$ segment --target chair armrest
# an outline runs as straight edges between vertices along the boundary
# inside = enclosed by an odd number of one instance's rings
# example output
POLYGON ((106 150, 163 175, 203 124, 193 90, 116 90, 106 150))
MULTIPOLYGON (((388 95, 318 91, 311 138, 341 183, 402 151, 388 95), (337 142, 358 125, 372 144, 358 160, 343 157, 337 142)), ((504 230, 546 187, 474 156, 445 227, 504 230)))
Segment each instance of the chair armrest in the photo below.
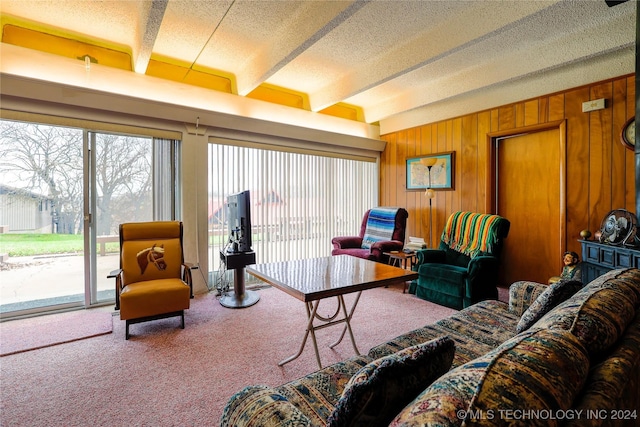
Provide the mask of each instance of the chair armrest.
POLYGON ((265 386, 248 386, 230 398, 223 411, 220 424, 221 427, 281 427, 284 420, 296 421, 295 426, 306 427, 312 425, 309 419, 283 396, 272 388, 265 386))
POLYGON ((540 283, 528 281, 519 281, 512 284, 509 289, 509 311, 519 316, 521 316, 527 309, 547 287, 546 285, 540 283))
POLYGON ((379 241, 372 244, 371 248, 371 252, 379 251, 381 256, 383 252, 399 251, 404 247, 403 242, 395 240, 389 241, 379 241))
POLYGON ((339 236, 332 239, 332 243, 335 249, 344 249, 357 248, 361 248, 362 242, 362 238, 358 236, 339 236))
POLYGON ((115 278, 121 274, 122 273, 122 269, 115 269, 117 270, 112 270, 107 276, 107 278, 115 278))
POLYGON ((417 261, 417 265, 428 263, 444 263, 446 259, 446 255, 443 250, 435 249, 423 249, 416 251, 417 261))
POLYGON ((120 310, 120 298, 119 296, 122 289, 122 277, 123 269, 117 269, 111 271, 107 276, 107 278, 115 278, 115 310, 120 310))
POLYGON ((471 259, 467 267, 467 271, 465 295, 466 304, 472 304, 476 302, 489 299, 493 300, 498 299, 498 292, 497 285, 499 278, 499 269, 500 261, 497 257, 490 255, 480 255, 471 259))
POLYGON ((471 259, 469 263, 467 268, 470 276, 472 278, 480 276, 484 274, 483 272, 490 271, 494 271, 496 274, 499 264, 499 259, 496 257, 488 255, 483 256, 477 256, 471 259))
POLYGON ((183 263, 182 266, 182 279, 190 288, 190 298, 193 299, 194 297, 193 290, 192 277, 191 270, 194 269, 198 269, 198 266, 194 266, 193 264, 189 263, 183 263))

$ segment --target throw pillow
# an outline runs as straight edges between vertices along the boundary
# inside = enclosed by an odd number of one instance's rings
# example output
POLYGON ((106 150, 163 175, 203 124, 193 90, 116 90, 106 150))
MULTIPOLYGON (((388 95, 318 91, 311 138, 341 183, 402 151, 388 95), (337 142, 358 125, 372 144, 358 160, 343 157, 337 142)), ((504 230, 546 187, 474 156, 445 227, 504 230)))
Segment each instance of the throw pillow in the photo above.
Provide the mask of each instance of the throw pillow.
POLYGON ((580 393, 589 374, 590 362, 585 348, 571 332, 559 329, 538 329, 526 331, 507 340, 495 349, 446 373, 437 379, 398 414, 388 427, 449 426, 507 426, 556 426, 564 422, 554 417, 523 417, 522 414, 550 414, 571 408, 572 404, 580 393))
POLYGON ((526 330, 555 307, 568 299, 583 287, 583 283, 579 281, 566 281, 562 280, 548 286, 546 290, 539 295, 522 315, 516 327, 516 332, 520 333, 526 330))
POLYGON ((327 427, 348 426, 388 426, 395 416, 423 390, 450 369, 455 350, 455 342, 446 335, 425 343, 404 349, 396 353, 377 359, 359 370, 348 382, 339 401, 327 421, 327 427))

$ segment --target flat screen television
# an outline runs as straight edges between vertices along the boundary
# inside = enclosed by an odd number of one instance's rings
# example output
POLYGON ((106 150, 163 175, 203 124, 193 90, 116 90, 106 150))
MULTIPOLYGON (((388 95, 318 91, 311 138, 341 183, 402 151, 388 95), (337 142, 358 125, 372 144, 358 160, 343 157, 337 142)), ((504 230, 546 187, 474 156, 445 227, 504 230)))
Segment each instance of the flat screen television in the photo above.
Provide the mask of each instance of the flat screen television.
POLYGON ((227 216, 230 247, 227 252, 235 253, 250 252, 252 244, 251 225, 250 192, 246 190, 239 193, 233 194, 228 196, 226 205, 227 207, 227 216))

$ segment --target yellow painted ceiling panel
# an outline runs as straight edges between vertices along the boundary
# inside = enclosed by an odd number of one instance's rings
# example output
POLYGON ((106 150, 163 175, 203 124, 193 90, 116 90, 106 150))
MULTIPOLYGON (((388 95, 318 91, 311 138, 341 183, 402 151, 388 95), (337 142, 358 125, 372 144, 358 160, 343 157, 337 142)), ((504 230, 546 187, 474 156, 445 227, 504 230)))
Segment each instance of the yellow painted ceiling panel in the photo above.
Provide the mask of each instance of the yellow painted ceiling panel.
POLYGON ((150 76, 162 78, 174 81, 182 82, 187 74, 189 70, 188 68, 175 65, 151 59, 149 62, 146 72, 146 74, 150 76))
POLYGON ((232 81, 228 78, 205 72, 194 70, 190 70, 183 82, 190 84, 228 93, 232 93, 232 81))
POLYGON ((200 71, 162 61, 151 59, 146 72, 147 75, 184 83, 228 93, 232 93, 232 81, 230 78, 207 72, 200 71))
POLYGON ((2 42, 58 55, 77 59, 81 59, 88 55, 90 56, 92 62, 112 67, 132 71, 132 65, 131 56, 127 53, 114 50, 50 34, 13 25, 7 24, 3 26, 2 37, 2 42))
POLYGON ((364 121, 364 115, 362 109, 359 107, 343 103, 338 103, 319 111, 319 113, 352 120, 359 121, 364 121))
POLYGON ((309 103, 306 95, 305 94, 292 91, 266 84, 262 84, 246 95, 249 98, 257 99, 273 103, 291 107, 309 110, 309 103))

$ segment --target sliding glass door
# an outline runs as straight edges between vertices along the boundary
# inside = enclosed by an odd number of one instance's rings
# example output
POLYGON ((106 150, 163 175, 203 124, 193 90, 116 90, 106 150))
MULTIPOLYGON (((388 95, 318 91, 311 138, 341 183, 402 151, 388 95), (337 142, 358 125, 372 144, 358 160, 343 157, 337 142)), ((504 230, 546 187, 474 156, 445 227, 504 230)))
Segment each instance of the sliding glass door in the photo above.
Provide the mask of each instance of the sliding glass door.
POLYGON ((109 272, 119 267, 119 223, 175 218, 177 141, 146 137, 96 132, 65 127, 1 120, 0 178, 0 316, 6 317, 48 310, 113 302, 115 297, 114 279, 106 279, 109 272))
POLYGON ((119 224, 126 222, 153 221, 153 138, 88 132, 89 149, 87 155, 88 196, 85 211, 89 214, 85 217, 86 229, 92 230, 87 240, 90 256, 90 268, 86 270, 97 274, 86 274, 86 282, 89 286, 85 294, 89 304, 115 300, 115 288, 114 279, 107 279, 108 272, 119 268, 119 224))
POLYGON ((84 300, 84 240, 83 207, 84 199, 83 176, 83 161, 84 141, 82 129, 9 121, 1 121, 0 148, 0 254, 2 258, 0 277, 1 315, 11 312, 31 312, 50 306, 65 306, 82 304, 84 300))

